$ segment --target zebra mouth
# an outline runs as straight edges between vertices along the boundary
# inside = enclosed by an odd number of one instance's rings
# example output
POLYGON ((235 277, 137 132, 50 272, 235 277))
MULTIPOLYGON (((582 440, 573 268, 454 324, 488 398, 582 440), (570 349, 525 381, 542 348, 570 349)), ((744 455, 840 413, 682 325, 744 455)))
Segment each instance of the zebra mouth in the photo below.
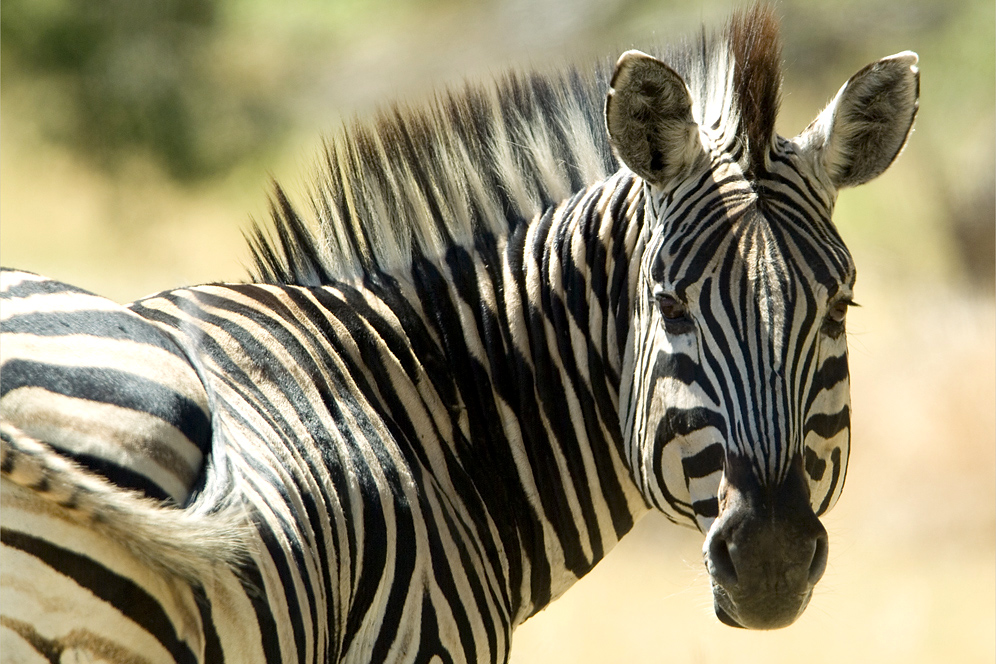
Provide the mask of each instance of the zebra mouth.
POLYGON ((756 630, 769 630, 787 627, 793 623, 802 615, 812 596, 812 592, 798 593, 755 593, 735 599, 724 589, 715 585, 713 587, 715 613, 720 622, 731 627, 756 630))
POLYGON ((731 627, 740 628, 746 628, 735 620, 721 605, 717 599, 714 599, 714 608, 716 616, 722 623, 731 627))

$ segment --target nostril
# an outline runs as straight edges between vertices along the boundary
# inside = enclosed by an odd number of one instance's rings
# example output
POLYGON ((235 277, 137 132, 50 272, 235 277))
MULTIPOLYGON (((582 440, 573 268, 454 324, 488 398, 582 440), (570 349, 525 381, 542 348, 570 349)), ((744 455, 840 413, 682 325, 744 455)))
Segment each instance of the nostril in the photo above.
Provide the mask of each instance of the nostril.
POLYGON ((828 558, 828 539, 826 535, 822 535, 817 538, 813 556, 809 571, 809 580, 810 584, 816 584, 822 577, 826 569, 828 558))
POLYGON ((708 548, 709 560, 711 564, 710 571, 715 581, 724 587, 735 586, 738 581, 737 571, 731 555, 728 543, 721 537, 712 538, 708 548))

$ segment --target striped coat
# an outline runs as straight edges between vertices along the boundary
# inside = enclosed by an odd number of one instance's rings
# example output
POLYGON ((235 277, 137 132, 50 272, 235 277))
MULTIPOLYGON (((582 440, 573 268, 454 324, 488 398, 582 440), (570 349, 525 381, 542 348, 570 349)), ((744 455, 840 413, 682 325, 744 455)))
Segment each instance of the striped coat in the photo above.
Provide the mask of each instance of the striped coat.
POLYGON ((255 282, 179 288, 125 305, 25 272, 3 272, 0 413, 5 659, 85 655, 116 661, 195 662, 498 662, 507 661, 513 629, 582 577, 652 507, 706 534, 704 553, 719 619, 738 627, 771 628, 789 624, 803 611, 827 562, 827 538, 818 518, 841 494, 850 440, 844 320, 854 281, 854 264, 829 219, 838 189, 869 181, 889 165, 904 145, 917 108, 916 55, 899 53, 860 70, 805 132, 789 141, 773 133, 780 82, 777 25, 769 9, 758 6, 735 17, 726 32, 654 57, 631 50, 609 68, 521 74, 443 95, 424 109, 393 110, 332 140, 308 221, 277 189, 272 230, 254 230, 255 282))

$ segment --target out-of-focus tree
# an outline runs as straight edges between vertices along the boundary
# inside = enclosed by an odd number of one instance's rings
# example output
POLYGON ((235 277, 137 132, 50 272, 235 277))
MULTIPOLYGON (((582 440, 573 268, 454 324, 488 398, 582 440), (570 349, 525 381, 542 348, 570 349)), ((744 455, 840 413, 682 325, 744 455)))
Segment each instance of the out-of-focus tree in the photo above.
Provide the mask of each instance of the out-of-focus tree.
POLYGON ((37 95, 35 120, 46 137, 64 144, 100 167, 113 172, 137 151, 145 153, 172 178, 188 182, 223 171, 276 136, 281 123, 275 107, 248 87, 234 86, 223 80, 228 73, 213 55, 222 20, 218 0, 5 0, 0 23, 0 80, 5 88, 29 81, 37 95))
MULTIPOLYGON (((107 181, 132 190, 128 175, 136 153, 158 164, 167 180, 195 183, 247 162, 257 170, 310 156, 299 137, 335 130, 341 119, 368 114, 393 99, 422 99, 433 89, 492 74, 510 64, 522 67, 616 53, 628 47, 647 48, 697 30, 700 23, 720 25, 737 0, 411 0, 5 0, 0 21, 0 82, 6 137, 41 129, 40 143, 57 142, 105 171, 107 181)), ((814 112, 859 65, 908 47, 921 53, 923 107, 908 152, 882 184, 847 195, 850 240, 894 255, 897 273, 928 279, 964 277, 967 284, 993 290, 996 271, 993 134, 996 86, 992 0, 834 0, 781 0, 787 83, 779 129, 787 136, 802 129, 814 112)), ((8 156, 30 142, 5 141, 8 156)), ((118 217, 134 219, 143 215, 117 212, 118 217)))

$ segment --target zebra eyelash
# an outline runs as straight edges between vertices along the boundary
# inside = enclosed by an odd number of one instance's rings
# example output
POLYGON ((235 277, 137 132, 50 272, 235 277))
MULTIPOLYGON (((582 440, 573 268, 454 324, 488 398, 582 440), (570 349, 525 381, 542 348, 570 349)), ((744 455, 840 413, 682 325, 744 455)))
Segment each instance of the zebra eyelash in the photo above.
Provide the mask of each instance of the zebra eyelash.
POLYGON ((849 308, 861 306, 849 298, 845 297, 830 304, 821 330, 828 336, 835 339, 840 337, 846 331, 846 315, 849 308))

